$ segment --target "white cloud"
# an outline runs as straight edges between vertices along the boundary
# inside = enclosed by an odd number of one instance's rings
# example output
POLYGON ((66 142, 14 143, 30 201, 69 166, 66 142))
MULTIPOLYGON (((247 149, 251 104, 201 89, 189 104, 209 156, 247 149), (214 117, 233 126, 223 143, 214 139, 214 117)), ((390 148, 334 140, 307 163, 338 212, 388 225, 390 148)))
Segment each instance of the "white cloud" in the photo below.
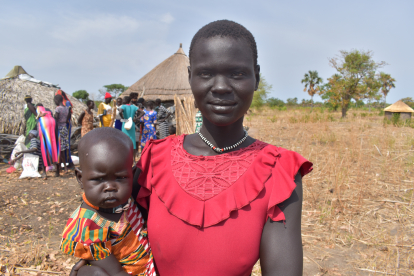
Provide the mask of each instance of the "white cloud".
POLYGON ((86 18, 77 16, 67 16, 63 18, 62 23, 56 26, 51 32, 51 34, 54 38, 68 42, 74 43, 94 37, 97 38, 103 38, 110 39, 115 36, 123 35, 136 32, 140 26, 140 23, 134 18, 126 16, 116 16, 109 14, 98 14, 90 18, 86 18))
POLYGON ((175 19, 170 13, 167 13, 161 16, 161 22, 168 24, 172 23, 175 19))

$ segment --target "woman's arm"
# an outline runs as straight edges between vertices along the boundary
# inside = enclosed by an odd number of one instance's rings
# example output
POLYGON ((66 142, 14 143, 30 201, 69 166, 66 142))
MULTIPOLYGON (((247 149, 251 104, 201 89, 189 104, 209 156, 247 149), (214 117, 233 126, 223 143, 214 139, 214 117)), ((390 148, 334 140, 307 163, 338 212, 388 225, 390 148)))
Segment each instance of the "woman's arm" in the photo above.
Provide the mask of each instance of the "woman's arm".
POLYGON ((134 121, 136 124, 140 122, 141 117, 145 115, 145 112, 143 110, 139 109, 136 111, 136 120, 134 121))
POLYGON ((302 181, 301 174, 297 173, 295 178, 296 187, 289 199, 278 205, 283 212, 286 218, 286 222, 274 222, 269 218, 265 225, 262 234, 260 249, 260 257, 262 276, 298 276, 302 275, 303 269, 303 254, 301 234, 301 222, 302 200, 302 181))
POLYGON ((78 119, 78 123, 81 127, 82 126, 82 122, 85 115, 85 111, 83 111, 80 115, 78 119))
POLYGON ((32 103, 27 103, 27 106, 30 111, 36 116, 37 116, 37 112, 36 109, 32 103))
POLYGON ((71 118, 71 114, 72 116, 71 111, 71 107, 68 107, 68 114, 66 119, 66 123, 69 123, 71 118))
POLYGON ((123 112, 123 110, 121 106, 119 109, 119 113, 121 118, 124 119, 123 112))

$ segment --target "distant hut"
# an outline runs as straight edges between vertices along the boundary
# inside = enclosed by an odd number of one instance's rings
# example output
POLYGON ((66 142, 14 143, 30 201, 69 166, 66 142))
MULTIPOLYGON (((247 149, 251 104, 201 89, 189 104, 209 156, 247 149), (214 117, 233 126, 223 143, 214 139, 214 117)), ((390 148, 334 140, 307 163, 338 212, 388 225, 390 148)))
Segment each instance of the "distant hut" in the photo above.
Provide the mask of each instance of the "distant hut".
POLYGON ((404 103, 403 101, 399 100, 399 101, 395 103, 384 109, 385 113, 385 118, 391 120, 393 114, 400 114, 400 119, 403 120, 409 120, 411 119, 411 115, 414 111, 414 109, 413 109, 404 103))
MULTIPOLYGON (((56 92, 59 88, 58 86, 51 83, 38 80, 35 79, 31 76, 20 66, 15 66, 6 76, 6 77, 0 80, 0 133, 20 135, 24 133, 25 126, 24 111, 24 105, 26 104, 24 100, 25 95, 30 95, 33 99, 33 104, 42 103, 46 109, 48 108, 54 111, 56 107, 53 100, 56 92)), ((77 126, 77 119, 81 112, 85 110, 88 107, 75 98, 68 94, 67 94, 73 105, 72 125, 77 126)))
POLYGON ((174 95, 183 96, 192 96, 191 88, 188 81, 188 71, 187 67, 190 65, 189 60, 182 48, 182 43, 177 52, 162 62, 126 90, 121 96, 127 96, 133 93, 138 93, 138 97, 142 97, 146 100, 154 100, 158 98, 165 102, 173 103, 174 99, 174 95))

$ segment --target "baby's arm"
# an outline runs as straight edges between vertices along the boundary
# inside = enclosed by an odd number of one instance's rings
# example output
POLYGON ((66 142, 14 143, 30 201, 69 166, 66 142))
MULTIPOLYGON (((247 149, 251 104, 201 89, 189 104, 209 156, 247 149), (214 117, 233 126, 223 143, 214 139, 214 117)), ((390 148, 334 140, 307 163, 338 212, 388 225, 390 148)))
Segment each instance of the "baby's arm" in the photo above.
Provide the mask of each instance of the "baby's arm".
POLYGON ((92 266, 96 266, 102 268, 108 275, 113 276, 130 276, 129 274, 122 269, 122 267, 119 262, 115 257, 113 254, 110 255, 104 259, 96 261, 89 261, 89 262, 92 266))

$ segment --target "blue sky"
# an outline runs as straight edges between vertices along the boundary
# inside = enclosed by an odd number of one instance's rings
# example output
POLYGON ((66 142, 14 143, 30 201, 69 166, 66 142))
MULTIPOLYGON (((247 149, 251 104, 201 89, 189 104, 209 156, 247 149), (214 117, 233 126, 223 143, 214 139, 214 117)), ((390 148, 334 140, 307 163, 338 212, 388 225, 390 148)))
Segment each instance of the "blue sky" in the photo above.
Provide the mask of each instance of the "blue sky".
POLYGON ((83 89, 96 94, 106 84, 119 83, 130 86, 158 64, 175 52, 181 42, 187 54, 192 36, 204 25, 217 19, 230 19, 242 24, 252 32, 256 39, 262 74, 273 87, 270 96, 285 99, 294 97, 310 99, 300 82, 307 70, 317 70, 324 81, 336 71, 329 66, 328 59, 339 54, 339 50, 373 50, 375 61, 385 61, 390 64, 380 70, 391 74, 396 80, 396 88, 390 91, 387 101, 393 102, 405 97, 414 97, 414 91, 410 82, 414 58, 413 12, 414 1, 352 1, 244 1, 156 1, 120 0, 78 1, 14 1, 2 0, 0 12, 0 77, 6 75, 14 65, 22 65, 28 73, 38 79, 58 84, 68 93, 83 89))

